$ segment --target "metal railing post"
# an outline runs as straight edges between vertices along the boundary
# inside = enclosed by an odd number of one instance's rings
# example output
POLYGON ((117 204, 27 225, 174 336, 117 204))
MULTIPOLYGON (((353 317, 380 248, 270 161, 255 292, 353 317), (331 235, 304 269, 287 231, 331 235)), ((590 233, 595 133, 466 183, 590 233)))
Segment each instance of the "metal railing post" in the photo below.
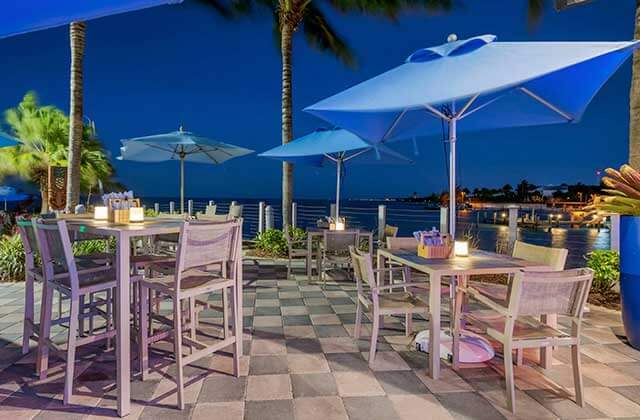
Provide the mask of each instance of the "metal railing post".
POLYGON ((193 216, 193 200, 189 199, 187 203, 188 204, 187 208, 188 216, 191 217, 193 216))
POLYGON ((160 210, 160 204, 158 203, 154 203, 154 210, 156 214, 159 214, 160 210))
POLYGON ((620 248, 620 215, 610 215, 610 249, 619 252, 620 248))
POLYGON ((508 228, 509 236, 508 234, 509 241, 509 245, 512 246, 517 238, 517 230, 518 210, 519 210, 518 206, 513 205, 508 207, 508 228))
POLYGON ((448 228, 448 220, 449 218, 448 207, 440 207, 440 227, 439 229, 441 233, 446 233, 449 231, 448 228))
POLYGON ((296 202, 292 202, 291 215, 292 228, 296 228, 297 226, 297 204, 296 202))
POLYGON ((379 205, 378 208, 378 238, 379 242, 384 240, 384 235, 386 224, 386 220, 387 210, 386 205, 379 205))
POLYGON ((272 206, 268 205, 265 209, 265 211, 266 229, 273 229, 274 227, 274 217, 273 210, 272 206))
POLYGON ((175 213, 175 202, 171 201, 169 203, 169 213, 171 214, 175 213))
POLYGON ((265 228, 265 219, 264 221, 265 213, 265 202, 261 200, 258 204, 258 232, 260 233, 264 232, 265 228))

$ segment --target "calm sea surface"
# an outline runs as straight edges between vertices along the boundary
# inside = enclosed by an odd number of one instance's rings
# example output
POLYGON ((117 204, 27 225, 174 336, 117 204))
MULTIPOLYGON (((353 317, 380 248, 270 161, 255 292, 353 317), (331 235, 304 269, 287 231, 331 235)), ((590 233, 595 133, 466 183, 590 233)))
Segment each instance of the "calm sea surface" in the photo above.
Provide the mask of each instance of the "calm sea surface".
MULTIPOLYGON (((342 200, 341 205, 341 215, 347 217, 348 226, 360 227, 372 230, 377 227, 378 205, 383 204, 387 206, 387 224, 399 226, 399 236, 408 236, 417 230, 439 227, 440 213, 438 209, 427 208, 423 203, 414 203, 391 201, 380 201, 342 200)), ((518 239, 529 243, 570 249, 567 267, 585 266, 584 256, 591 251, 597 249, 609 249, 610 245, 609 229, 559 227, 548 229, 518 229, 518 239)), ((483 223, 483 219, 493 220, 493 210, 477 212, 473 211, 460 212, 457 229, 459 234, 470 234, 478 240, 481 249, 492 251, 496 250, 496 245, 507 242, 509 229, 505 226, 483 223)), ((281 225, 280 201, 272 199, 234 199, 244 206, 243 215, 245 222, 244 232, 246 238, 255 236, 258 229, 258 203, 262 201, 271 206, 276 228, 281 225)), ((315 225, 317 219, 330 213, 330 204, 329 200, 297 200, 297 225, 304 228, 315 225)), ((162 211, 168 211, 170 198, 150 198, 143 200, 147 207, 153 208, 154 203, 159 203, 162 211)), ((218 206, 217 213, 226 213, 232 199, 212 198, 218 206)), ((194 211, 203 211, 209 199, 193 198, 194 211)), ((549 212, 545 210, 537 210, 536 215, 544 220, 549 212)), ((497 210, 499 221, 504 212, 497 210)), ((179 208, 178 200, 174 199, 177 208, 179 208)), ((564 215, 563 219, 568 221, 568 215, 564 215)))

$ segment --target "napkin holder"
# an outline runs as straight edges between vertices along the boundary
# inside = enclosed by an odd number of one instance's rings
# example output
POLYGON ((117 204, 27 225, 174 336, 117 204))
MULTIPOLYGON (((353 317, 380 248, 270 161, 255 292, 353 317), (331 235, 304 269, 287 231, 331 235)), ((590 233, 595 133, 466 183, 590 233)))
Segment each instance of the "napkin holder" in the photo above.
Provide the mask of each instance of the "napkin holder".
POLYGON ((108 203, 109 221, 114 223, 123 224, 129 223, 130 219, 130 212, 129 208, 134 207, 140 207, 140 199, 109 199, 108 203))
POLYGON ((424 240, 424 234, 421 234, 418 243, 417 251, 417 255, 423 258, 428 259, 445 259, 450 258, 453 252, 453 243, 450 238, 448 234, 441 235, 442 245, 425 245, 424 240))

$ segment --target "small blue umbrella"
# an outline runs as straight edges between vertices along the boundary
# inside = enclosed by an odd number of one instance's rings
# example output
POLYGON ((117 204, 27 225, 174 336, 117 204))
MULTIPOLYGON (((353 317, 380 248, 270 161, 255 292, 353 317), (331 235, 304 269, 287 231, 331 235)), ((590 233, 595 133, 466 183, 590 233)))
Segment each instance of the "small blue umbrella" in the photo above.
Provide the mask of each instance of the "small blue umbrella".
POLYGON ((180 3, 184 0, 54 0, 11 0, 3 2, 0 17, 0 38, 8 37, 65 25, 77 21, 83 21, 163 5, 180 3))
POLYGON ((456 204, 456 147, 457 131, 578 122, 593 97, 616 70, 640 45, 640 41, 626 42, 497 42, 494 35, 484 35, 456 42, 454 35, 449 43, 416 51, 407 58, 405 63, 386 72, 308 107, 306 111, 357 134, 371 143, 380 143, 400 139, 440 134, 447 125, 450 149, 450 170, 449 177, 450 199, 450 233, 455 236, 456 204))
POLYGON ((4 210, 7 211, 7 202, 19 202, 24 201, 32 197, 31 195, 23 193, 18 192, 14 187, 6 186, 0 186, 0 200, 4 202, 4 210))
POLYGON ((2 132, 0 132, 0 147, 9 147, 18 145, 20 142, 16 139, 2 132))
POLYGON ((183 131, 182 127, 177 131, 169 133, 122 140, 121 155, 116 159, 143 162, 158 162, 172 160, 180 160, 180 207, 182 214, 184 211, 184 165, 185 161, 197 163, 212 164, 220 164, 230 159, 253 153, 252 150, 199 136, 187 131, 183 131))
POLYGON ((321 166, 328 162, 336 164, 337 181, 336 186, 336 217, 339 217, 342 174, 345 163, 356 164, 412 164, 411 160, 383 145, 377 145, 373 146, 354 134, 343 129, 320 129, 290 142, 269 150, 258 156, 266 157, 296 163, 300 163, 315 166, 321 166))

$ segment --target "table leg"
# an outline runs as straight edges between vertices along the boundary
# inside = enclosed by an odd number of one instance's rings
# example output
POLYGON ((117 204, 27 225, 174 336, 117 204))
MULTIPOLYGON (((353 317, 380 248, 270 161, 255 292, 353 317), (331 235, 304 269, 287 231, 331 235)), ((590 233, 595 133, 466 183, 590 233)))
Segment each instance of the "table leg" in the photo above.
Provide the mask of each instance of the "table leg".
MULTIPOLYGON (((385 268, 384 263, 384 259, 382 255, 378 252, 377 255, 377 268, 380 269, 385 268)), ((384 284, 384 277, 380 271, 376 273, 376 280, 378 287, 383 286, 384 284)))
POLYGON ((429 323, 429 374, 432 379, 438 379, 440 371, 440 333, 441 323, 440 319, 441 287, 441 275, 429 275, 430 286, 429 301, 430 322, 429 323))
MULTIPOLYGON (((239 355, 239 360, 243 355, 244 324, 243 303, 243 260, 241 256, 239 259, 237 271, 237 282, 236 293, 238 294, 237 299, 237 308, 236 310, 238 314, 239 320, 234 320, 240 328, 236 327, 236 331, 240 333, 238 349, 239 355)), ((239 241, 239 247, 240 247, 238 255, 242 255, 242 241, 239 241)))
POLYGON ((118 275, 117 282, 117 308, 116 315, 117 341, 116 345, 117 367, 117 412, 120 417, 127 416, 130 412, 130 359, 131 355, 130 342, 130 281, 129 272, 130 250, 129 240, 128 236, 120 232, 117 238, 117 271, 118 275))

